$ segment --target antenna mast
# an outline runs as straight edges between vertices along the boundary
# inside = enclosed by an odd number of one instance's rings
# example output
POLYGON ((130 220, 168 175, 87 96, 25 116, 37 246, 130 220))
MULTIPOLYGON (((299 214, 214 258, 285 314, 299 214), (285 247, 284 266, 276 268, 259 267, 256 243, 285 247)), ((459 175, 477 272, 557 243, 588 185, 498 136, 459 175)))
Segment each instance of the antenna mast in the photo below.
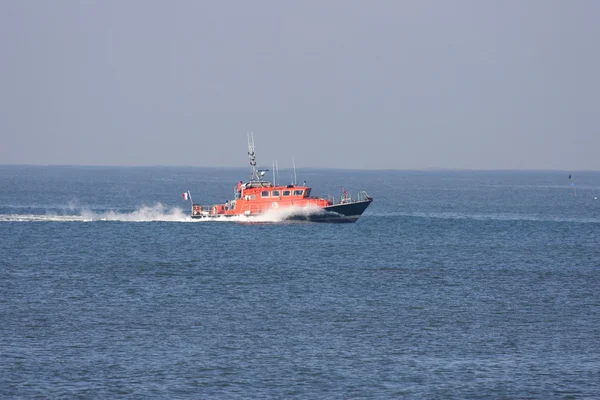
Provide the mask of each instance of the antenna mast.
POLYGON ((296 185, 297 181, 296 176, 296 171, 295 160, 293 157, 293 162, 294 176, 294 180, 293 184, 296 185))
POLYGON ((251 170, 251 176, 250 181, 257 181, 261 182, 261 178, 263 177, 265 173, 269 171, 269 169, 257 169, 257 165, 255 156, 254 143, 253 134, 251 131, 248 135, 248 153, 250 162, 251 170))
POLYGON ((250 163, 249 161, 251 168, 251 181, 255 179, 259 179, 258 173, 256 167, 256 161, 255 157, 254 146, 253 133, 248 133, 248 152, 250 163))

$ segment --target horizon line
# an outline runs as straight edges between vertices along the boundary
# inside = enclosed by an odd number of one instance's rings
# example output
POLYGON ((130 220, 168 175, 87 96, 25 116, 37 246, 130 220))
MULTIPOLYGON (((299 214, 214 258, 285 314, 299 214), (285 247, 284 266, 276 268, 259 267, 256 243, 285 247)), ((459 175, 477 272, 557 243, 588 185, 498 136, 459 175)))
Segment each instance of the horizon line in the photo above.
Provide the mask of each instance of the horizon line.
MULTIPOLYGON (((512 171, 549 172, 600 172, 600 170, 588 169, 567 169, 545 168, 462 168, 440 167, 408 168, 353 168, 331 167, 302 167, 303 170, 334 170, 357 171, 401 171, 424 172, 442 172, 446 171, 451 172, 508 172, 512 171)), ((89 164, 22 164, 0 163, 0 167, 36 167, 40 168, 51 167, 99 168, 193 168, 216 169, 225 169, 229 170, 238 169, 244 169, 248 167, 230 166, 202 166, 157 164, 151 165, 89 164)), ((292 170, 293 166, 284 168, 278 168, 281 170, 292 170)))

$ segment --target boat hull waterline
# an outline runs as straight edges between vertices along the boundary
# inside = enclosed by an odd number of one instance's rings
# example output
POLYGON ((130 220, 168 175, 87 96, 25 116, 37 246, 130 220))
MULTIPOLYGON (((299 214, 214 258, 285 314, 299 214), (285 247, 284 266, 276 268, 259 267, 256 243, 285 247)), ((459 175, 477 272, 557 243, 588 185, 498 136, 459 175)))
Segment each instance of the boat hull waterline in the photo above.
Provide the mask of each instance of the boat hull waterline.
POLYGON ((191 219, 202 220, 234 220, 237 222, 261 222, 259 223, 286 221, 340 223, 355 223, 373 200, 371 199, 344 204, 339 204, 317 209, 310 207, 305 207, 273 208, 254 214, 224 214, 200 213, 191 215, 191 219), (278 211, 277 215, 272 211, 278 211))

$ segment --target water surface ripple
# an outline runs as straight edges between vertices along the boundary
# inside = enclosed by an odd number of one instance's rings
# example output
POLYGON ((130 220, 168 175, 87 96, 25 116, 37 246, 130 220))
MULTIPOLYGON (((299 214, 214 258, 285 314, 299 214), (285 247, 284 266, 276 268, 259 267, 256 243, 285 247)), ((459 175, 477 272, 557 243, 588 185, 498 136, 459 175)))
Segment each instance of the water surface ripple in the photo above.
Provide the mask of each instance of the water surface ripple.
POLYGON ((0 398, 540 398, 600 398, 600 203, 593 198, 600 193, 600 173, 580 173, 577 181, 583 183, 574 197, 563 172, 507 172, 307 171, 313 192, 338 194, 340 184, 357 191, 365 188, 376 200, 356 224, 189 222, 180 193, 188 189, 209 201, 223 201, 245 171, 146 168, 0 167, 0 398))

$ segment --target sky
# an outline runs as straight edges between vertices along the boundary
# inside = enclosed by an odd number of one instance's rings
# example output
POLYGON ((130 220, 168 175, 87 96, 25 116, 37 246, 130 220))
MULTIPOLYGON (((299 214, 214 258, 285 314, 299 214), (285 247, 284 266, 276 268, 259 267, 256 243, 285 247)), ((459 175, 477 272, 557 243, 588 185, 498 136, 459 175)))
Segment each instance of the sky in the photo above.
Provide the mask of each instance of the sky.
POLYGON ((290 167, 294 158, 297 167, 377 169, 517 169, 600 170, 600 0, 505 0, 324 1, 78 0, 4 0, 0 2, 0 164, 69 165, 150 165, 247 167, 247 132, 254 133, 258 163, 269 167, 275 159, 281 168, 290 167))

